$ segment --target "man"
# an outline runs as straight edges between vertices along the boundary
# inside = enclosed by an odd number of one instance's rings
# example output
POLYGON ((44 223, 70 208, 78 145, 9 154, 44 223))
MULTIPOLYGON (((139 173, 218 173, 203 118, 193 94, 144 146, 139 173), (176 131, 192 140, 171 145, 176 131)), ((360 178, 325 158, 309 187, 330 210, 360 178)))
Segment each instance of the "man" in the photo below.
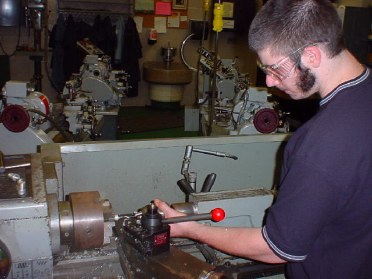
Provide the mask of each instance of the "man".
MULTIPOLYGON (((369 69, 359 63, 343 45, 341 24, 336 11, 329 0, 269 0, 257 14, 250 27, 249 40, 250 46, 259 56, 259 66, 266 72, 266 82, 269 87, 275 86, 294 99, 303 99, 318 93, 321 98, 319 112, 295 132, 286 146, 282 167, 281 180, 277 199, 268 212, 263 228, 232 228, 210 227, 194 222, 181 223, 172 225, 171 235, 191 238, 232 254, 259 261, 270 263, 281 263, 286 262, 288 278, 361 279, 372 278, 372 92, 372 77, 369 69)), ((180 214, 169 207, 162 201, 155 200, 155 204, 169 217, 180 214)))

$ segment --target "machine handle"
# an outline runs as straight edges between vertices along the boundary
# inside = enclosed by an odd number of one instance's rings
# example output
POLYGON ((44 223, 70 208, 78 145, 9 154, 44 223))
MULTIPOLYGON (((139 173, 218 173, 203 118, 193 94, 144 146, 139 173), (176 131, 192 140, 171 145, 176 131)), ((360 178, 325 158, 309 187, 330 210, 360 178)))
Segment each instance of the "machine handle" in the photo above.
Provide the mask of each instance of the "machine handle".
POLYGON ((190 215, 175 217, 164 219, 162 221, 163 224, 168 224, 184 222, 193 221, 207 220, 211 220, 214 222, 218 222, 222 221, 225 217, 225 211, 221 208, 216 208, 212 210, 211 209, 210 213, 204 213, 200 214, 190 215))
POLYGON ((177 181, 177 185, 179 186, 182 191, 188 195, 195 192, 195 191, 191 186, 189 182, 185 179, 182 179, 177 181))
POLYGON ((4 173, 7 169, 12 169, 16 168, 27 167, 31 166, 31 163, 23 163, 15 165, 9 166, 5 166, 4 161, 4 155, 0 150, 0 173, 4 173))
POLYGON ((201 192, 210 192, 211 189, 216 179, 216 174, 214 173, 210 173, 212 174, 208 174, 204 182, 202 187, 201 192))

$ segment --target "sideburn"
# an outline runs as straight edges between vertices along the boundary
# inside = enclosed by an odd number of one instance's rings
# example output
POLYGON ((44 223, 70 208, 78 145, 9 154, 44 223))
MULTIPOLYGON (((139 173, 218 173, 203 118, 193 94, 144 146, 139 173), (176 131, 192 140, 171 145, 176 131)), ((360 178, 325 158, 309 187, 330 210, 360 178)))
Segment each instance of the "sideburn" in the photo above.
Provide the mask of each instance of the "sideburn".
POLYGON ((316 79, 315 75, 311 73, 309 68, 306 68, 301 65, 300 65, 296 68, 298 69, 297 73, 298 77, 298 80, 296 84, 302 91, 303 92, 308 92, 312 89, 315 84, 316 79))

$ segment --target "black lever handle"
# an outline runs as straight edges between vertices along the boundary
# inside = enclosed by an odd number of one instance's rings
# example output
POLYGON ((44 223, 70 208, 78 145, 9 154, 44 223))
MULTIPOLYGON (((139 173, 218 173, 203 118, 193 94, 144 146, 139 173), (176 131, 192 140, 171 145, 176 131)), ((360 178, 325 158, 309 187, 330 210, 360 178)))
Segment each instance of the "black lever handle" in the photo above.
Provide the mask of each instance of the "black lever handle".
POLYGON ((177 181, 177 184, 184 193, 188 195, 195 192, 195 191, 191 186, 189 182, 185 179, 182 179, 177 181))
POLYGON ((210 173, 212 174, 208 174, 204 182, 202 187, 201 192, 210 192, 211 189, 216 179, 216 174, 214 173, 210 173))

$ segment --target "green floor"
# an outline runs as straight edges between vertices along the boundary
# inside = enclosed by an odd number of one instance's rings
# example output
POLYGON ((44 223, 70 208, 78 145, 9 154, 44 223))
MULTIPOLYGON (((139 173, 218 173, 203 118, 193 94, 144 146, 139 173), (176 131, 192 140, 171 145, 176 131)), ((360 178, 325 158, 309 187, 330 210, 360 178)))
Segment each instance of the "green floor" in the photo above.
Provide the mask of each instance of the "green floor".
POLYGON ((164 138, 195 137, 199 135, 199 131, 184 131, 184 109, 181 107, 177 109, 157 109, 150 107, 125 107, 120 109, 119 113, 118 122, 119 129, 118 134, 118 139, 121 140, 141 139, 164 138))

